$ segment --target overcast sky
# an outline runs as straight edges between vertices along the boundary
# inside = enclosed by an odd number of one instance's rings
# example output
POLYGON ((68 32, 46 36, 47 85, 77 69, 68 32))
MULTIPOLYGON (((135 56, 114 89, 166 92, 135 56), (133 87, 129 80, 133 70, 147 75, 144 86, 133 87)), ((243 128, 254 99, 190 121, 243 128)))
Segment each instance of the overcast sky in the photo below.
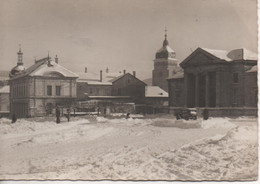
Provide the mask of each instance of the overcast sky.
POLYGON ((155 53, 163 44, 165 25, 168 30, 168 38, 171 48, 176 51, 177 58, 180 62, 198 47, 229 50, 242 47, 257 52, 257 11, 256 0, 0 0, 0 70, 10 70, 17 63, 17 52, 21 43, 24 56, 24 63, 27 68, 34 63, 34 56, 38 59, 47 56, 48 49, 52 58, 57 54, 60 60, 60 64, 75 72, 83 72, 85 66, 91 71, 96 72, 107 67, 112 71, 117 72, 124 69, 130 72, 136 69, 138 77, 142 79, 151 77, 155 53))

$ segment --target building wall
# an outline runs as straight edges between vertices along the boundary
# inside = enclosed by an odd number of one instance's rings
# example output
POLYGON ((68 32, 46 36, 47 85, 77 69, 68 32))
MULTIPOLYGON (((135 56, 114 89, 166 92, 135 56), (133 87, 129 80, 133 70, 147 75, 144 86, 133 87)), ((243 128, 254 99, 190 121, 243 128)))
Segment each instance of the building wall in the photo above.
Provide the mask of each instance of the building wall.
MULTIPOLYGON (((205 103, 202 107, 257 107, 257 79, 256 74, 248 73, 245 72, 247 68, 254 64, 237 61, 232 63, 212 64, 200 64, 199 58, 194 57, 192 62, 196 63, 198 65, 191 65, 184 68, 184 79, 181 83, 185 84, 180 90, 183 97, 180 98, 183 103, 177 104, 176 89, 176 85, 181 85, 175 80, 169 80, 169 105, 173 107, 183 106, 192 107, 197 107, 201 104, 198 103, 199 98, 205 98, 205 103), (202 95, 195 90, 201 90, 196 88, 196 78, 201 75, 209 77, 210 73, 214 73, 216 74, 215 97, 216 102, 215 106, 210 106, 210 102, 212 94, 212 91, 210 91, 206 84, 205 94, 202 95), (195 88, 192 91, 192 86, 195 88), (206 90, 208 91, 206 96, 206 90)), ((203 87, 200 83, 198 88, 203 87)), ((210 79, 206 79, 206 81, 210 79)))
POLYGON ((9 93, 0 93, 0 113, 1 111, 4 112, 9 112, 10 110, 10 104, 9 97, 9 93))
POLYGON ((145 103, 146 105, 157 106, 164 106, 168 104, 168 97, 146 97, 145 99, 145 103))
POLYGON ((174 79, 168 80, 169 96, 169 106, 176 107, 184 107, 185 105, 184 84, 184 78, 180 78, 178 79, 174 79))
POLYGON ((112 94, 112 85, 91 85, 86 82, 77 82, 77 99, 81 100, 86 98, 85 92, 86 93, 90 96, 111 96, 112 94))
POLYGON ((154 86, 158 86, 167 92, 168 92, 168 84, 166 79, 171 76, 172 76, 176 73, 177 67, 177 60, 175 61, 173 61, 165 59, 156 59, 154 62, 154 69, 152 73, 152 85, 154 86))
POLYGON ((16 114, 17 117, 39 116, 43 116, 50 113, 48 112, 53 110, 56 105, 65 105, 66 103, 71 104, 75 101, 76 97, 76 79, 60 77, 61 78, 43 77, 25 77, 21 78, 10 80, 11 110, 11 114, 16 114), (47 90, 47 86, 51 86, 51 95, 48 95, 47 90), (56 86, 60 86, 60 95, 56 93, 56 86))
POLYGON ((145 101, 145 87, 146 85, 141 81, 135 77, 129 74, 127 74, 125 75, 119 79, 117 81, 113 82, 112 93, 113 96, 131 96, 134 102, 137 103, 144 103, 145 101))
POLYGON ((257 77, 257 72, 253 72, 249 73, 245 73, 245 92, 245 106, 248 107, 257 107, 258 99, 258 94, 257 77))

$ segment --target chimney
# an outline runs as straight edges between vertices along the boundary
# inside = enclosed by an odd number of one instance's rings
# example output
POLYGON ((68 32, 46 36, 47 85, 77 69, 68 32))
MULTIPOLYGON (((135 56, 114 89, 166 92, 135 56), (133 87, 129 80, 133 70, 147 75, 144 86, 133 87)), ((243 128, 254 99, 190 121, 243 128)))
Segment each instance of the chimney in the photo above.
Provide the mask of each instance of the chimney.
POLYGON ((109 73, 109 70, 107 66, 106 71, 106 73, 109 73))
POLYGON ((123 70, 123 74, 125 75, 126 74, 126 70, 123 70))
POLYGON ((102 70, 100 70, 100 82, 102 82, 102 70))
POLYGON ((59 64, 58 63, 58 59, 57 54, 55 58, 55 63, 59 64))
POLYGON ((136 71, 133 71, 133 76, 137 77, 136 76, 136 71))
POLYGON ((87 67, 85 67, 85 73, 87 73, 87 67))

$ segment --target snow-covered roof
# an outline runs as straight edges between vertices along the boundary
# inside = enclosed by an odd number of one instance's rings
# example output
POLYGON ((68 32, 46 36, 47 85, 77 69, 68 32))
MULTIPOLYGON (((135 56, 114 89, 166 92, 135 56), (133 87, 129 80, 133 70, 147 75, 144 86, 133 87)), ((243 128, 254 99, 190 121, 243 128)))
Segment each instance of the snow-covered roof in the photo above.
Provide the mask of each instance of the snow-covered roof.
POLYGON ((78 75, 69 70, 65 68, 53 61, 51 61, 50 64, 52 66, 48 66, 47 62, 44 63, 46 64, 41 65, 37 68, 31 73, 28 75, 33 76, 43 76, 49 73, 57 73, 61 74, 65 77, 69 77, 76 78, 78 77, 78 75))
POLYGON ((257 72, 258 70, 258 66, 256 65, 254 66, 249 70, 245 72, 248 72, 246 73, 257 72))
POLYGON ((67 69, 63 67, 57 63, 51 60, 49 65, 48 60, 50 58, 43 58, 43 59, 36 61, 35 64, 30 67, 19 74, 17 76, 13 77, 13 79, 26 76, 45 76, 49 74, 58 74, 63 76, 64 77, 78 78, 78 75, 67 69))
POLYGON ((7 86, 0 87, 0 93, 10 93, 10 89, 9 85, 5 85, 7 86))
POLYGON ((90 72, 86 73, 80 73, 79 76, 78 82, 87 82, 88 84, 97 85, 112 85, 113 80, 114 80, 123 75, 121 72, 115 73, 110 73, 102 72, 102 81, 100 81, 100 72, 94 73, 96 72, 90 72))
POLYGON ((231 61, 231 60, 228 56, 227 58, 228 51, 224 50, 219 50, 206 48, 202 48, 202 49, 215 56, 219 58, 220 59, 226 60, 227 61, 231 61))
POLYGON ((145 97, 161 97, 165 98, 168 97, 168 93, 164 91, 164 90, 157 86, 146 86, 145 89, 145 97))
POLYGON ((244 48, 236 49, 230 51, 222 50, 210 49, 206 48, 202 48, 202 49, 215 56, 219 58, 220 59, 228 61, 241 60, 258 60, 258 58, 257 53, 254 53, 254 52, 244 48))

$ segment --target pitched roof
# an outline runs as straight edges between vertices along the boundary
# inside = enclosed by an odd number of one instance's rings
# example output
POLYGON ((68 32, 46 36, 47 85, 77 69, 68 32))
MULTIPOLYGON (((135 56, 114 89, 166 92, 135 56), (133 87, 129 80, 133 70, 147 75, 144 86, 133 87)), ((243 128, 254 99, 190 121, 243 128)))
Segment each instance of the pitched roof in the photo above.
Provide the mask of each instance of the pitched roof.
POLYGON ((0 87, 0 93, 10 93, 10 89, 9 85, 5 85, 7 86, 0 87))
POLYGON ((166 98, 168 97, 168 93, 166 92, 158 86, 146 86, 145 89, 145 97, 159 97, 166 98))
POLYGON ((144 84, 146 87, 147 84, 142 81, 135 76, 129 73, 127 73, 125 74, 120 76, 110 81, 113 83, 126 76, 127 76, 127 75, 132 77, 144 84))
POLYGON ((27 69, 22 72, 16 76, 11 79, 14 79, 26 76, 43 76, 47 73, 51 73, 54 72, 59 73, 65 77, 69 77, 76 78, 78 77, 78 75, 65 68, 53 61, 50 61, 50 66, 48 66, 48 58, 43 58, 43 59, 36 61, 35 64, 34 64, 27 69))
POLYGON ((209 62, 212 63, 227 62, 231 62, 239 60, 250 60, 257 61, 258 59, 257 54, 249 50, 244 48, 231 50, 232 51, 221 50, 205 48, 202 48, 198 47, 195 51, 191 53, 188 57, 183 60, 180 64, 183 68, 188 62, 189 64, 190 59, 195 56, 198 52, 202 53, 212 58, 213 59, 209 62))
POLYGON ((249 50, 245 48, 235 49, 230 51, 220 50, 211 49, 205 48, 201 48, 204 50, 219 58, 227 61, 242 60, 258 60, 258 58, 257 53, 253 53, 255 52, 249 50))
POLYGON ((80 73, 79 76, 78 82, 87 82, 88 84, 97 85, 112 85, 112 82, 118 78, 119 77, 123 75, 123 74, 119 72, 117 73, 109 73, 103 72, 102 75, 102 81, 100 81, 100 72, 97 73, 93 72, 89 72, 87 73, 80 73))

